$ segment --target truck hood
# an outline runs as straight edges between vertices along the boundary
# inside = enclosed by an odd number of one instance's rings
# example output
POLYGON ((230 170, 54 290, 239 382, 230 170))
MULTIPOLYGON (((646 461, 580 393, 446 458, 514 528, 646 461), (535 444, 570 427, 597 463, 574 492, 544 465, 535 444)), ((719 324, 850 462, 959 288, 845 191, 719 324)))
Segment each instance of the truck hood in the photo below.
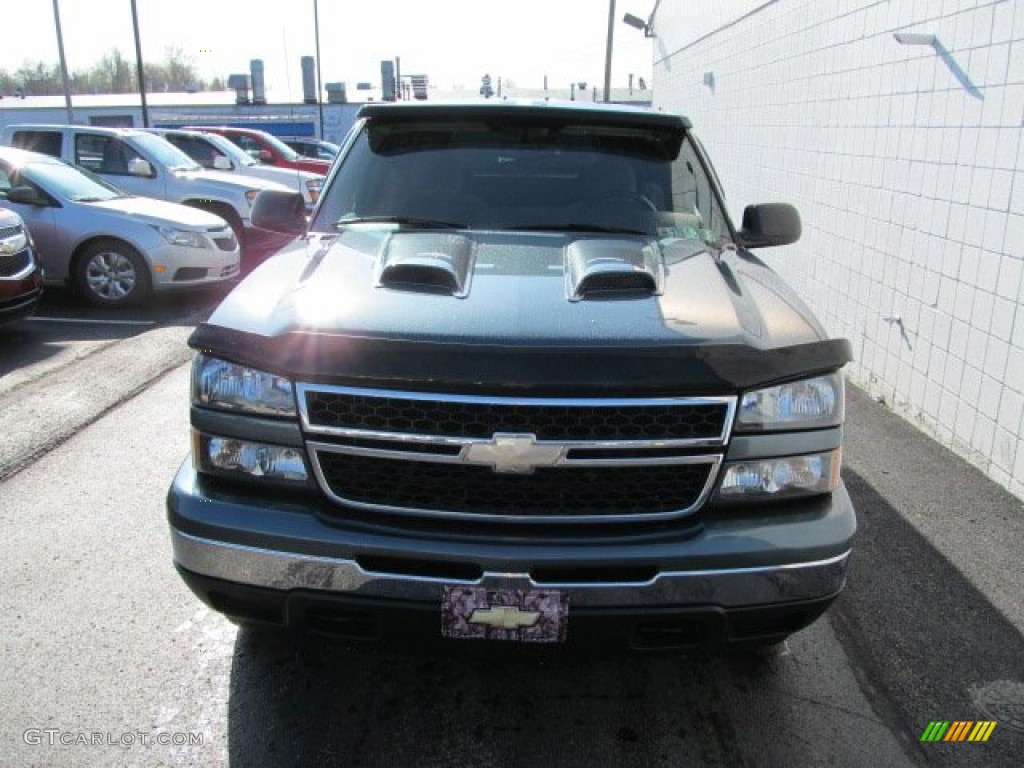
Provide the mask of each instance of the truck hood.
POLYGON ((263 190, 292 191, 290 185, 281 184, 277 182, 250 176, 238 176, 230 173, 204 169, 200 170, 177 171, 176 175, 180 178, 184 178, 208 185, 211 188, 237 192, 241 194, 250 189, 263 190))
POLYGON ((310 180, 323 179, 324 174, 308 172, 310 171, 257 164, 240 169, 240 175, 248 177, 254 177, 285 185, 290 188, 296 187, 296 182, 303 183, 310 180))
POLYGON ((721 391, 838 368, 851 358, 847 341, 830 341, 809 310, 767 266, 746 252, 706 250, 691 240, 665 244, 639 237, 493 232, 449 233, 350 229, 337 236, 311 236, 270 260, 248 277, 194 333, 192 346, 302 378, 396 383, 399 378, 406 386, 445 385, 487 389, 530 387, 543 380, 553 392, 616 389, 721 391))
POLYGON ((226 226, 224 220, 215 215, 200 209, 146 197, 127 196, 105 201, 78 204, 97 212, 102 211, 112 216, 121 217, 129 217, 141 223, 157 226, 169 226, 179 229, 205 231, 226 226))

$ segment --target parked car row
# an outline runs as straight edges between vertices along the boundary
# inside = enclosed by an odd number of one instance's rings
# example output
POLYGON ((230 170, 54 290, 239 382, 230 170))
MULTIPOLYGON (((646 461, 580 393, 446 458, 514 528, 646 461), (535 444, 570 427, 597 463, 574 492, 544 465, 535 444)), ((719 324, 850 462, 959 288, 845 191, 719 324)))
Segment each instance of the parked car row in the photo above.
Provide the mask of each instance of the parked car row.
POLYGON ((317 158, 333 163, 340 150, 340 146, 334 143, 310 137, 287 137, 280 137, 283 142, 304 157, 317 158))
POLYGON ((278 167, 305 171, 325 175, 330 168, 331 160, 313 158, 301 155, 276 136, 265 131, 254 129, 226 126, 186 126, 186 128, 224 136, 261 163, 278 167))
POLYGON ((238 277, 240 262, 239 242, 228 223, 222 218, 197 208, 126 194, 89 171, 44 155, 8 147, 0 147, 0 205, 19 214, 31 233, 49 282, 72 285, 93 304, 107 306, 137 303, 156 290, 204 285, 238 277))
MULTIPOLYGON (((263 132, 240 129, 240 135, 185 129, 129 129, 64 125, 12 125, 0 130, 0 186, 0 207, 18 215, 18 222, 0 225, 0 234, 18 226, 47 283, 73 286, 92 304, 107 306, 137 304, 154 291, 200 286, 233 279, 239 276, 243 250, 251 247, 270 252, 285 244, 289 238, 253 227, 250 212, 257 196, 263 191, 300 192, 308 212, 316 204, 329 163, 313 159, 288 167, 272 167, 270 150, 261 150, 259 161, 235 142, 263 132)), ((0 292, 0 315, 6 311, 14 274, 23 281, 22 270, 15 269, 12 249, 22 241, 17 238, 4 241, 0 277, 6 281, 0 292)), ((268 144, 286 160, 296 154, 276 139, 268 144)), ((27 261, 18 248, 19 265, 27 261)))
POLYGON ((260 178, 285 185, 302 194, 306 206, 311 209, 317 200, 323 185, 324 174, 265 164, 257 160, 226 137, 218 134, 188 129, 149 129, 154 133, 162 137, 189 156, 193 160, 205 169, 227 172, 240 176, 260 178))

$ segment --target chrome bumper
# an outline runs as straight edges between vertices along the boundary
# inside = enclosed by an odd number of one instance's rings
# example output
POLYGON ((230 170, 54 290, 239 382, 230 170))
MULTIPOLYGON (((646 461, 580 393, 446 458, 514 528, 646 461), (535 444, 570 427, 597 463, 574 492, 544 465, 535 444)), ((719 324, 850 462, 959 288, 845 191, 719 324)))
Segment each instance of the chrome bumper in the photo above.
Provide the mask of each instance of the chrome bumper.
POLYGON ((444 585, 459 584, 496 589, 560 589, 569 593, 574 607, 602 607, 715 605, 725 607, 744 607, 822 598, 837 594, 844 584, 849 551, 827 560, 752 568, 662 572, 647 581, 596 583, 538 583, 525 573, 485 573, 477 580, 442 579, 365 571, 355 560, 327 558, 256 548, 205 539, 171 529, 175 561, 180 567, 197 574, 235 583, 278 590, 309 589, 374 598, 440 602, 444 585))

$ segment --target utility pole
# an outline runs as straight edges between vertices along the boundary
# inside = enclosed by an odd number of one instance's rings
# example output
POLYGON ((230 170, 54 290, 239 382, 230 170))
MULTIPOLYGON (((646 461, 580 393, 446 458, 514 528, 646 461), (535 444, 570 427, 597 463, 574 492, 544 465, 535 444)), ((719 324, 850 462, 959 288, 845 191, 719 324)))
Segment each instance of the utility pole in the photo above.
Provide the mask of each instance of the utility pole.
POLYGON ((143 127, 150 128, 146 98, 143 62, 140 39, 136 4, 136 0, 131 0, 131 5, 137 63, 138 84, 141 100, 141 104, 143 123, 143 127))
POLYGON ((609 10, 604 79, 604 102, 610 102, 610 97, 611 68, 612 56, 614 26, 615 20, 615 0, 609 0, 609 10))
POLYGON ((66 106, 67 123, 73 125, 74 121, 70 88, 70 83, 63 43, 58 0, 53 0, 54 15, 62 79, 64 93, 66 106))
POLYGON ((315 44, 316 54, 317 100, 319 120, 319 136, 322 140, 324 136, 324 123, 322 93, 321 66, 320 34, 319 31, 318 8, 318 0, 313 0, 314 11, 315 44))

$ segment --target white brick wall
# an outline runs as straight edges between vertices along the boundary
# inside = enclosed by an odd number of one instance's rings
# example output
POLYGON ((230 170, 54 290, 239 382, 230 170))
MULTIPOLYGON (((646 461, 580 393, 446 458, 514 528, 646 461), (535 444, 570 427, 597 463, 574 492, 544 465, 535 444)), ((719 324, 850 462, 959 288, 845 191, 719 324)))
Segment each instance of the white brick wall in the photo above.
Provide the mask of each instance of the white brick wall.
POLYGON ((735 221, 747 204, 779 200, 795 203, 804 219, 804 237, 796 246, 760 252, 808 301, 831 333, 851 339, 857 360, 846 371, 854 381, 986 472, 1016 495, 1024 499, 1024 309, 1021 305, 1024 257, 1024 0, 720 0, 714 28, 687 23, 695 5, 687 0, 662 0, 655 14, 654 106, 689 115, 718 168, 735 221), (947 55, 928 45, 899 45, 895 31, 936 35, 947 55), (706 72, 714 72, 714 88, 703 85, 706 72), (970 80, 962 84, 955 67, 970 80))

